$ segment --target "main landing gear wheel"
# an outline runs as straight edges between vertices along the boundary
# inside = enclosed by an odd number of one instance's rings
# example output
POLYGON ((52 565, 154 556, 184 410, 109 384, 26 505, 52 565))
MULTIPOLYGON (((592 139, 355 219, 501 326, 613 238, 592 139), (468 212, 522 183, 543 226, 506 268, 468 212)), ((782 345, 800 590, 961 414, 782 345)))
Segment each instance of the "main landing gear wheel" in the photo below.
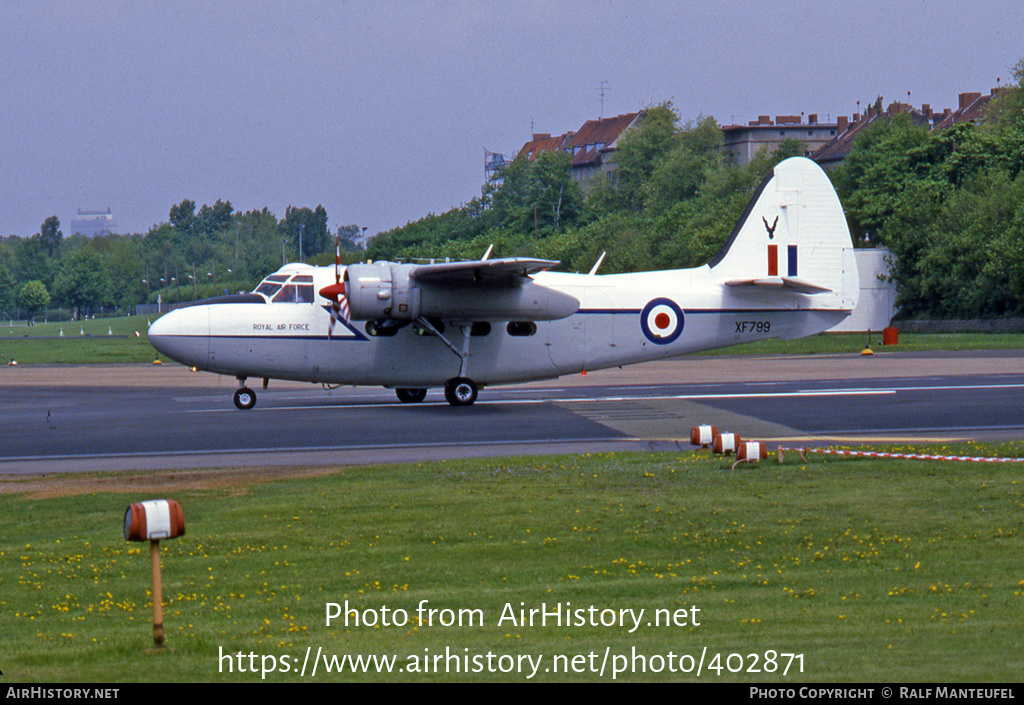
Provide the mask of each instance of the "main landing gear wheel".
POLYGON ((425 398, 427 394, 427 390, 424 388, 396 388, 395 391, 399 400, 404 403, 415 403, 422 402, 425 398))
POLYGON ((255 392, 246 387, 241 387, 234 393, 233 400, 236 407, 241 410, 247 410, 252 408, 255 406, 257 399, 255 392))
POLYGON ((466 406, 471 405, 476 401, 478 394, 478 388, 475 382, 468 378, 460 377, 456 377, 448 380, 445 384, 444 391, 445 397, 449 404, 453 406, 466 406))

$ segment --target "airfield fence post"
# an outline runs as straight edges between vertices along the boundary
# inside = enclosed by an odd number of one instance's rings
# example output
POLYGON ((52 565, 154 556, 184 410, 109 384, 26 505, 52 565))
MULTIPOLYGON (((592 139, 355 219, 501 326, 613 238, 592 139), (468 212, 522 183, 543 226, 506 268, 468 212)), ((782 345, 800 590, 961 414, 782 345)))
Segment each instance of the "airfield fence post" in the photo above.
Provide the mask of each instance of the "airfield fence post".
POLYGON ((159 540, 151 540, 151 555, 153 594, 153 633, 154 643, 157 648, 162 648, 164 643, 164 636, 162 606, 162 584, 159 540))

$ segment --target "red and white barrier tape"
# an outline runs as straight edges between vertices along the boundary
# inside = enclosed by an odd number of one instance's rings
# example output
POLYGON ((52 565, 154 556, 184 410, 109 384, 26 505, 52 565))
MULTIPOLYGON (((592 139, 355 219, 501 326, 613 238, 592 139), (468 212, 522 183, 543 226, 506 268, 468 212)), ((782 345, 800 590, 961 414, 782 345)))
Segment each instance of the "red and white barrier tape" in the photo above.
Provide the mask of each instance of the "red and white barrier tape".
POLYGON ((876 457, 906 459, 919 459, 972 462, 1024 462, 1024 458, 976 457, 893 453, 862 451, 852 451, 811 448, 786 448, 780 447, 776 449, 781 453, 788 451, 799 453, 803 459, 805 452, 810 452, 863 457, 876 457))

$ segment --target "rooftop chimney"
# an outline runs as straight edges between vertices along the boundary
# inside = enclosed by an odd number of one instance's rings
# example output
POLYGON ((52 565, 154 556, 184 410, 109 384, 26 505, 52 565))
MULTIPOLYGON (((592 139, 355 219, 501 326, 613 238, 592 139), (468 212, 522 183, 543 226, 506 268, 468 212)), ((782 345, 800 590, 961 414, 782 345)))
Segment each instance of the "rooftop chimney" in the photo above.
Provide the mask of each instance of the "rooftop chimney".
POLYGON ((970 93, 961 93, 959 96, 959 108, 962 110, 969 106, 980 98, 981 94, 976 92, 972 92, 970 93))

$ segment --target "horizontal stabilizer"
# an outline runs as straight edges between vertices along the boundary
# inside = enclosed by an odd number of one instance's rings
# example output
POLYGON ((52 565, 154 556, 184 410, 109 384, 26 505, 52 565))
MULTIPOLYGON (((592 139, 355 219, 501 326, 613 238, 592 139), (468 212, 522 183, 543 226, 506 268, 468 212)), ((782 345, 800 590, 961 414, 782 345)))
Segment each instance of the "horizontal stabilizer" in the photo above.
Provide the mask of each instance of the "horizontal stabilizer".
POLYGON ((831 293, 832 289, 816 285, 804 280, 793 277, 761 277, 763 278, 730 280, 725 282, 726 286, 739 287, 750 287, 774 289, 779 288, 797 293, 810 294, 831 293))
POLYGON ((422 283, 464 285, 482 281, 511 284, 518 278, 523 278, 558 265, 559 261, 529 258, 501 258, 495 259, 441 263, 416 266, 410 273, 410 278, 422 283))

